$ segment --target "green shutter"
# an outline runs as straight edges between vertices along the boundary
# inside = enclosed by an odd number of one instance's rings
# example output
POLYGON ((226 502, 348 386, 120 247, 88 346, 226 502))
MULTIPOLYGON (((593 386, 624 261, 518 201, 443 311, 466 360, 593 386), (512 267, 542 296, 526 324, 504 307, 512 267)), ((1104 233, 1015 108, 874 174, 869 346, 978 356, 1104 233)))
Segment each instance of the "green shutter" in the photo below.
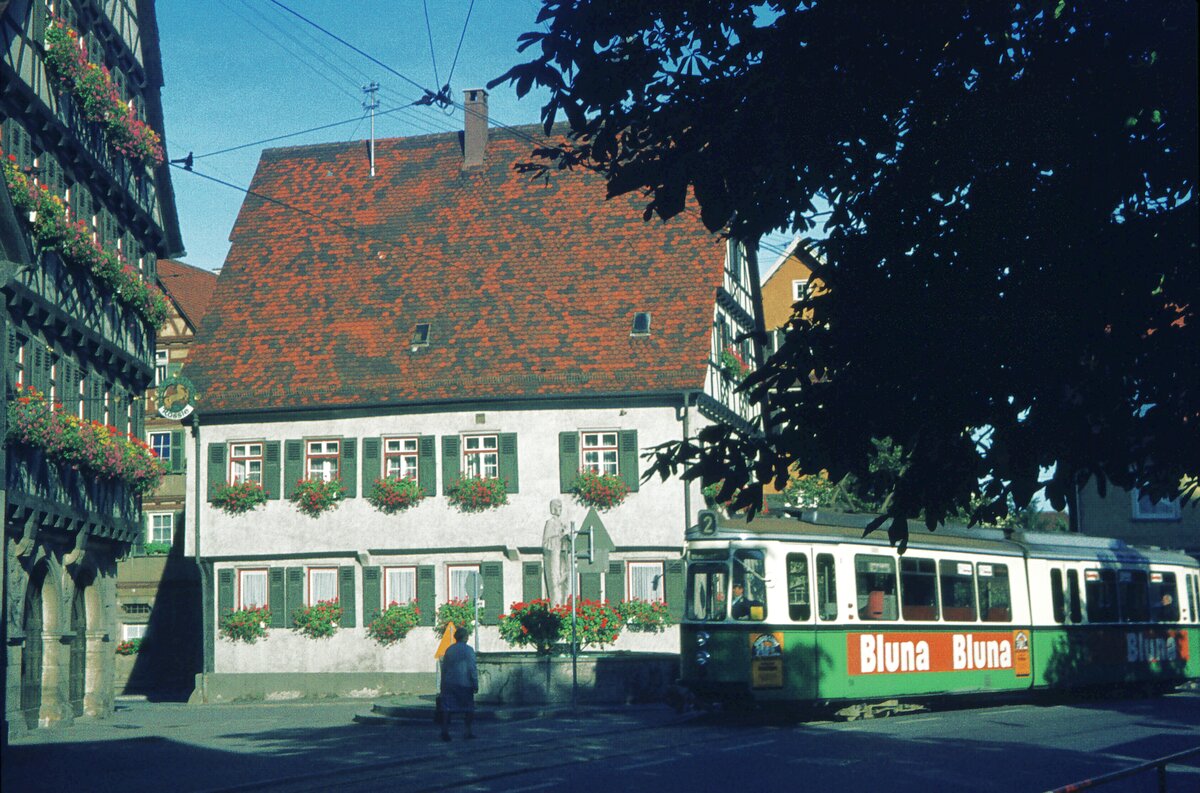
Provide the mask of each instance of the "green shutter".
POLYGON ((33 388, 44 395, 48 393, 48 384, 46 376, 46 363, 47 355, 44 345, 39 341, 35 340, 31 345, 32 351, 32 363, 29 373, 30 377, 29 381, 33 388))
POLYGON ((542 598, 542 563, 538 561, 522 563, 522 598, 526 603, 542 598))
POLYGON ((485 562, 480 565, 482 581, 482 587, 481 596, 484 602, 480 612, 480 620, 483 625, 495 625, 499 623, 499 616, 505 611, 503 584, 503 562, 485 562))
POLYGON ((684 602, 684 565, 682 560, 672 560, 665 563, 665 597, 671 619, 677 623, 682 619, 684 602))
POLYGON ((211 502, 215 496, 216 490, 226 483, 226 446, 222 443, 209 443, 208 448, 208 500, 211 502))
POLYGON ((339 599, 343 612, 341 627, 356 627, 355 567, 351 565, 339 567, 339 599))
MULTIPOLYGON (((362 451, 362 489, 365 496, 371 493, 374 482, 381 477, 381 440, 377 437, 363 438, 362 451)), ((364 606, 370 605, 368 599, 364 606)))
POLYGON ((304 568, 293 567, 286 569, 286 589, 284 609, 284 625, 289 628, 294 627, 293 613, 304 605, 304 593, 305 573, 304 568))
POLYGON ((580 467, 579 452, 579 434, 575 432, 561 432, 559 438, 560 493, 572 493, 577 480, 580 467))
POLYGON ((217 597, 218 615, 218 621, 234 609, 234 569, 223 569, 218 571, 217 597))
POLYGON ((284 498, 289 500, 295 495, 297 482, 303 477, 304 459, 304 446, 302 440, 287 440, 284 444, 285 457, 284 462, 284 485, 283 490, 284 498))
POLYGON ((145 552, 144 546, 150 534, 150 526, 151 518, 149 514, 143 514, 143 519, 141 529, 132 545, 131 552, 132 556, 142 556, 145 552))
POLYGON ((638 442, 636 430, 622 430, 619 434, 619 466, 621 477, 632 492, 638 492, 640 480, 639 471, 638 442))
POLYGON ((580 573, 580 600, 595 601, 601 600, 601 573, 584 572, 586 573, 580 573))
POLYGON ((456 435, 447 435, 442 437, 442 481, 443 495, 448 494, 448 488, 459 480, 461 468, 460 451, 460 438, 456 435))
POLYGON ((436 444, 434 436, 420 436, 418 442, 418 483, 425 495, 430 496, 436 495, 436 467, 435 450, 436 444))
POLYGON ((185 534, 186 530, 185 513, 182 509, 173 513, 172 532, 172 544, 179 549, 174 553, 182 554, 185 534))
POLYGON ((516 433, 501 433, 498 438, 499 446, 499 474, 501 479, 505 481, 507 492, 511 494, 519 493, 518 449, 516 433))
POLYGON ((171 472, 178 473, 186 470, 184 441, 185 433, 181 430, 173 430, 171 433, 171 472))
POLYGON ((611 603, 617 603, 625 600, 625 562, 610 560, 608 571, 605 575, 605 598, 611 603))
MULTIPOLYGON (((377 566, 363 567, 363 606, 364 626, 369 626, 374 619, 379 615, 381 608, 382 595, 381 588, 381 568, 377 566)), ((364 455, 367 444, 371 439, 364 439, 364 455)))
POLYGON ((264 445, 264 458, 263 485, 269 499, 280 499, 280 476, 281 472, 280 441, 267 441, 264 445))
POLYGON ((357 459, 357 438, 341 438, 341 447, 340 476, 345 489, 345 498, 357 498, 357 476, 358 472, 357 459))
POLYGON ((420 613, 419 618, 421 626, 433 626, 435 622, 435 568, 431 565, 423 565, 417 567, 417 603, 420 613))
POLYGON ((286 616, 285 611, 286 607, 285 584, 285 568, 274 567, 269 570, 269 584, 268 601, 271 607, 271 614, 270 627, 275 628, 285 627, 286 616))

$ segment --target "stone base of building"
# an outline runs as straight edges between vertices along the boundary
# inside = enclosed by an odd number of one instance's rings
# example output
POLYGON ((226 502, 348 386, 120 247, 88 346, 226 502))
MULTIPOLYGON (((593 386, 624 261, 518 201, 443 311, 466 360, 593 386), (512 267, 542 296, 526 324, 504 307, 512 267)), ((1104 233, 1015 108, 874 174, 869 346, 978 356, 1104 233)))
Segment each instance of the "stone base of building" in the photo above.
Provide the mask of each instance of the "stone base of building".
POLYGON ((664 701, 679 675, 679 656, 671 653, 587 652, 578 657, 574 673, 570 655, 543 656, 515 652, 480 655, 478 662, 480 689, 477 701, 486 704, 522 705, 569 703, 572 697, 573 676, 577 678, 579 702, 585 704, 627 704, 664 701))
POLYGON ((314 673, 208 673, 196 675, 194 689, 188 701, 191 704, 203 704, 260 701, 283 701, 318 698, 359 698, 368 699, 390 696, 409 696, 435 693, 436 688, 435 673, 431 670, 427 673, 380 673, 376 672, 314 673))

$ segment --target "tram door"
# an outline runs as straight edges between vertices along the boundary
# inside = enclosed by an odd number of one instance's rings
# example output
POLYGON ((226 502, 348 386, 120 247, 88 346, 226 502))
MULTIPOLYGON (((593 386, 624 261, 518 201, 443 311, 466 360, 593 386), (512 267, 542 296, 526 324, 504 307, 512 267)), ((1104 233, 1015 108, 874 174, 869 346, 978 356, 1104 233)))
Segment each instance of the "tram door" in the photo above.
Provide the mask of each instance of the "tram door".
POLYGON ((820 674, 830 668, 828 663, 822 663, 815 630, 816 612, 814 608, 814 594, 819 586, 811 547, 788 546, 784 561, 786 577, 787 609, 786 619, 790 629, 784 635, 784 675, 789 698, 814 699, 818 695, 820 674))

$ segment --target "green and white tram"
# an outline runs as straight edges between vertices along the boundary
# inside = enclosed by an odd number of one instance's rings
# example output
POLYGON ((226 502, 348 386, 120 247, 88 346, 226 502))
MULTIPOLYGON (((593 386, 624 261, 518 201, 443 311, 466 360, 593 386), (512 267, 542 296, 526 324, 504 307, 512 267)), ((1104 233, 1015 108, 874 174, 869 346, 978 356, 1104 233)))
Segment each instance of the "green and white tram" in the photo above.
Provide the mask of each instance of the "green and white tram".
POLYGON ((753 520, 714 518, 711 512, 688 532, 686 601, 681 629, 681 677, 699 699, 824 704, 924 698, 945 695, 1128 684, 1170 687, 1200 676, 1200 661, 1190 644, 1200 628, 1200 564, 1182 553, 1132 547, 1115 540, 1076 535, 1016 533, 982 529, 929 531, 914 526, 906 552, 900 556, 882 532, 862 537, 863 517, 806 513, 803 519, 758 516, 753 520))

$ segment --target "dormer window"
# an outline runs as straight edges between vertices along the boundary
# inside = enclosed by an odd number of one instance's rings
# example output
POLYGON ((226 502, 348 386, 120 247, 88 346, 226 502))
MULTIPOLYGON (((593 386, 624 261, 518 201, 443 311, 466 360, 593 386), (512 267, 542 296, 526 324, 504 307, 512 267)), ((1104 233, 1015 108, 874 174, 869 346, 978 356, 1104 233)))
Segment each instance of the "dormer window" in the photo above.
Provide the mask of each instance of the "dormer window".
POLYGON ((429 342, 430 323, 417 323, 414 328, 411 343, 412 346, 427 346, 429 342))
POLYGON ((650 332, 651 318, 650 312, 637 312, 634 317, 631 335, 648 335, 650 332))

